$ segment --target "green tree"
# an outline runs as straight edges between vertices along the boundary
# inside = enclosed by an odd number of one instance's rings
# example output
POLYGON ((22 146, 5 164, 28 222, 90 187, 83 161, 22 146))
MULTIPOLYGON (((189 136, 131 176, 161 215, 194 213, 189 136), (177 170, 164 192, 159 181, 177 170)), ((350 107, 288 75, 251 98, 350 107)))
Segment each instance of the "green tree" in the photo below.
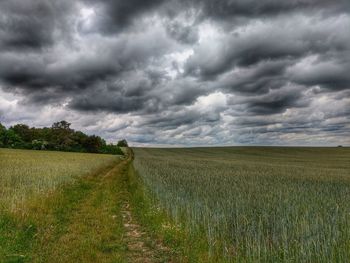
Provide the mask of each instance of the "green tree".
POLYGON ((0 147, 4 147, 5 145, 4 140, 5 142, 6 130, 5 126, 3 126, 0 122, 0 147))
MULTIPOLYGON (((58 150, 63 151, 86 152, 96 153, 117 154, 124 154, 117 145, 109 144, 107 145, 105 140, 98 136, 89 136, 80 131, 75 131, 69 127, 72 124, 65 121, 55 122, 49 129, 48 127, 40 128, 30 127, 24 124, 17 124, 7 130, 0 122, 0 147, 22 148, 40 150, 58 150)), ((119 143, 124 146, 128 143, 124 140, 119 143)))
POLYGON ((52 129, 66 130, 70 130, 70 127, 71 123, 66 122, 68 121, 63 120, 62 121, 54 123, 52 126, 52 129))
POLYGON ((5 133, 4 140, 3 142, 5 147, 8 147, 13 148, 20 147, 23 143, 23 142, 20 137, 14 131, 10 129, 8 129, 5 133))
POLYGON ((100 149, 103 145, 104 144, 102 139, 98 136, 93 135, 88 137, 84 144, 84 148, 85 148, 87 152, 94 153, 98 153, 100 149))
POLYGON ((117 146, 120 147, 128 147, 128 144, 126 140, 124 139, 119 141, 118 140, 117 146))
POLYGON ((86 143, 89 137, 89 136, 80 131, 76 131, 71 135, 71 139, 72 139, 74 143, 71 148, 72 151, 81 152, 85 152, 87 151, 84 145, 88 144, 86 143))
POLYGON ((30 143, 33 139, 33 133, 31 129, 30 129, 28 125, 22 124, 17 124, 12 127, 9 128, 14 131, 24 142, 26 142, 30 143))
POLYGON ((55 147, 55 149, 60 150, 70 150, 70 148, 74 145, 74 141, 71 137, 74 131, 74 130, 70 129, 70 127, 71 123, 69 123, 63 120, 64 121, 57 122, 52 125, 52 135, 50 139, 50 143, 52 143, 55 147))

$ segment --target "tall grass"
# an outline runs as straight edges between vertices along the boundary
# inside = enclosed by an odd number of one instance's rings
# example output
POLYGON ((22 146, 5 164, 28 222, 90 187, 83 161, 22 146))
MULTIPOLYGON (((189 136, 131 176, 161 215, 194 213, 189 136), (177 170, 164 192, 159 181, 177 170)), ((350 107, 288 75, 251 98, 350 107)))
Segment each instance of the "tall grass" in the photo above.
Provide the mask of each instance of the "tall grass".
POLYGON ((72 181, 77 177, 91 173, 117 160, 118 156, 75 153, 52 152, 44 151, 14 150, 8 149, 0 149, 0 210, 5 209, 14 210, 25 201, 33 196, 41 196, 43 199, 47 193, 53 190, 60 185, 72 181))
POLYGON ((175 221, 186 229, 190 235, 205 236, 207 244, 207 252, 212 260, 247 262, 350 262, 350 148, 305 148, 233 147, 229 148, 166 149, 135 149, 135 157, 134 165, 142 179, 154 197, 155 205, 160 205, 175 221))

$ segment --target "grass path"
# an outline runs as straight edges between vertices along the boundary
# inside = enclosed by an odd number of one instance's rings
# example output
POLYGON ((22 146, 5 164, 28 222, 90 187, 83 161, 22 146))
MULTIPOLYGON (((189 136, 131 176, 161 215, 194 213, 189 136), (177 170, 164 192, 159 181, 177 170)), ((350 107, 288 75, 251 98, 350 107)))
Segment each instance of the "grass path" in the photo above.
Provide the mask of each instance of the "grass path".
POLYGON ((91 187, 83 199, 79 202, 74 211, 70 216, 66 229, 56 240, 40 247, 40 259, 45 259, 44 262, 126 262, 123 258, 123 251, 126 249, 122 239, 123 233, 123 227, 121 222, 120 209, 123 197, 123 183, 120 176, 120 168, 124 165, 121 163, 105 174, 86 179, 91 187))
POLYGON ((6 240, 0 240, 0 247, 3 246, 3 250, 0 249, 0 262, 54 262, 58 263, 85 262, 168 262, 168 250, 152 237, 137 221, 130 203, 131 194, 128 190, 129 178, 128 171, 131 164, 131 157, 112 166, 95 175, 88 176, 53 193, 51 197, 31 203, 25 215, 16 215, 0 228, 0 234, 7 236, 6 240), (30 229, 31 231, 23 237, 23 229, 30 229))
POLYGON ((55 242, 52 242, 39 249, 45 254, 39 257, 46 262, 138 262, 169 262, 164 255, 166 251, 165 247, 156 242, 153 242, 150 236, 138 223, 133 216, 129 201, 129 192, 127 191, 128 171, 129 159, 121 162, 105 174, 101 174, 87 179, 91 187, 84 199, 81 200, 70 217, 69 222, 65 230, 55 242))

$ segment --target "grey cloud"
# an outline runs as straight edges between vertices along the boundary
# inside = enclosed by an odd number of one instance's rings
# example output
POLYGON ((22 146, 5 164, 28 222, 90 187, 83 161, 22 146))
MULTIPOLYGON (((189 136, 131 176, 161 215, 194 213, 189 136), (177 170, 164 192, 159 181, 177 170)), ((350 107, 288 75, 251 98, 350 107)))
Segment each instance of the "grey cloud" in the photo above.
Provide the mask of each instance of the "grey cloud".
POLYGON ((158 90, 161 92, 157 95, 160 95, 162 99, 166 104, 173 105, 188 105, 193 104, 196 99, 201 95, 208 93, 209 89, 205 85, 195 82, 191 79, 185 78, 180 78, 182 79, 177 79, 170 81, 163 85, 163 89, 158 90))
POLYGON ((177 129, 182 126, 198 127, 198 125, 204 125, 208 124, 212 125, 220 121, 220 114, 223 109, 221 107, 217 107, 209 109, 202 109, 196 108, 192 106, 188 106, 183 108, 180 106, 175 106, 170 109, 153 115, 149 117, 145 116, 145 119, 142 123, 143 126, 148 127, 159 128, 163 130, 172 130, 177 129))
POLYGON ((291 108, 301 108, 306 107, 310 104, 310 100, 305 94, 305 87, 301 86, 293 86, 287 85, 277 89, 273 89, 266 93, 262 94, 258 94, 247 96, 235 96, 230 99, 229 102, 233 109, 244 112, 243 115, 252 115, 254 116, 265 115, 265 116, 282 113, 291 108))
POLYGON ((182 25, 182 24, 178 22, 173 22, 175 23, 169 23, 167 26, 167 31, 170 36, 176 40, 182 43, 187 44, 193 44, 197 42, 198 40, 198 33, 197 29, 190 25, 182 25))
POLYGON ((306 68, 299 68, 292 69, 288 72, 291 74, 291 79, 297 83, 304 85, 311 86, 315 86, 317 85, 324 88, 328 90, 335 90, 350 89, 350 74, 349 76, 350 68, 350 62, 344 63, 337 61, 328 61, 322 62, 316 62, 306 68))
POLYGON ((132 23, 135 17, 139 16, 152 9, 160 5, 165 0, 130 0, 126 1, 120 0, 102 0, 97 2, 90 0, 82 0, 87 4, 94 7, 98 10, 99 15, 97 21, 95 21, 97 29, 100 33, 109 34, 119 33, 121 31, 132 23))
MULTIPOLYGON (((126 112, 135 111, 139 109, 143 109, 145 102, 142 97, 125 97, 124 94, 117 92, 110 92, 108 97, 99 90, 96 89, 91 92, 83 95, 79 98, 73 98, 69 105, 74 109, 82 111, 112 111, 121 113, 126 112)), ((105 93, 105 90, 101 91, 105 93)))
POLYGON ((287 94, 276 96, 271 94, 267 94, 269 95, 263 98, 259 98, 259 100, 249 102, 248 105, 248 110, 253 113, 258 114, 271 114, 284 112, 287 108, 293 107, 297 106, 296 102, 301 98, 300 94, 287 94))
POLYGON ((337 20, 331 19, 326 20, 319 16, 312 22, 306 22, 304 17, 297 16, 293 16, 288 19, 284 18, 279 18, 276 20, 268 20, 261 23, 253 23, 242 29, 236 30, 211 45, 201 45, 195 48, 195 52, 188 60, 185 67, 186 73, 206 79, 215 79, 217 76, 230 70, 236 66, 250 66, 265 60, 298 59, 311 54, 315 54, 331 52, 335 49, 346 54, 349 50, 349 39, 346 28, 344 24, 350 25, 349 17, 342 17, 337 20), (300 19, 305 21, 296 21, 300 19))
POLYGON ((329 0, 292 0, 286 1, 272 0, 254 1, 236 0, 232 1, 226 0, 221 1, 199 0, 193 0, 194 3, 201 5, 204 11, 204 15, 212 17, 216 19, 229 19, 235 16, 250 17, 268 16, 281 14, 296 11, 319 9, 336 12, 344 12, 344 9, 349 11, 349 3, 344 0, 339 0, 335 1, 329 0))
POLYGON ((8 56, 4 53, 0 62, 0 75, 2 80, 9 88, 14 87, 27 91, 45 89, 51 88, 60 90, 69 89, 76 87, 85 87, 91 84, 95 81, 104 79, 108 76, 117 72, 118 72, 118 65, 113 65, 107 61, 100 57, 95 59, 80 58, 76 61, 60 66, 56 66, 49 63, 44 55, 40 57, 36 55, 26 56, 14 55, 8 56))
POLYGON ((245 68, 237 68, 236 71, 231 74, 228 74, 221 79, 217 81, 217 85, 221 87, 222 89, 233 92, 260 94, 265 93, 272 89, 277 89, 283 87, 288 82, 288 78, 285 75, 285 69, 294 62, 287 60, 277 60, 273 61, 269 60, 261 62, 256 65, 245 68))
POLYGON ((0 80, 6 90, 19 92, 26 95, 29 102, 31 97, 35 103, 50 103, 54 100, 58 102, 73 97, 75 103, 71 103, 72 107, 87 110, 89 105, 90 110, 124 111, 128 109, 136 109, 140 106, 131 106, 132 102, 142 106, 139 102, 144 94, 164 78, 164 74, 148 68, 160 56, 166 53, 171 44, 166 38, 166 34, 155 31, 148 34, 142 34, 132 39, 126 37, 99 43, 95 51, 86 55, 67 48, 72 53, 71 57, 58 53, 52 55, 50 51, 39 54, 22 54, 4 53, 0 55, 0 80), (108 87, 114 87, 118 89, 124 89, 116 104, 125 106, 115 106, 107 107, 112 103, 103 103, 103 99, 111 100, 108 87), (139 67, 145 70, 140 80, 134 72, 140 72, 139 67), (128 97, 138 96, 139 98, 122 102, 123 96, 128 97), (98 86, 98 99, 94 98, 96 91, 98 86), (100 48, 105 52, 99 52, 100 48), (144 42, 148 43, 145 47, 144 42), (81 102, 77 101, 81 98, 81 102))
POLYGON ((189 74, 200 77, 204 79, 214 79, 221 74, 226 72, 236 66, 249 66, 264 60, 290 58, 301 56, 306 51, 296 45, 286 45, 273 40, 279 38, 282 36, 260 39, 256 36, 250 36, 244 39, 237 38, 237 42, 235 38, 223 39, 220 45, 214 50, 208 50, 210 47, 199 48, 193 56, 187 61, 186 68, 186 74, 189 74))
POLYGON ((202 113, 194 111, 184 111, 182 112, 170 113, 166 116, 159 116, 155 118, 148 121, 145 125, 149 127, 158 128, 165 130, 170 130, 178 128, 180 126, 187 125, 191 126, 198 125, 202 125, 205 123, 212 123, 218 121, 220 117, 219 114, 214 112, 206 115, 203 115, 202 113))
MULTIPOLYGON (((255 0, 251 1, 239 0, 222 0, 218 1, 204 0, 177 1, 173 0, 136 0, 126 1, 118 0, 114 1, 110 0, 102 0, 97 2, 90 0, 81 0, 85 3, 99 10, 99 14, 96 24, 98 31, 109 34, 117 33, 133 24, 140 17, 153 11, 159 15, 174 18, 180 13, 185 12, 190 9, 195 10, 196 21, 201 21, 209 18, 216 21, 229 21, 236 20, 240 18, 257 18, 273 16, 294 12, 321 10, 327 13, 343 13, 350 9, 349 3, 345 0, 339 0, 335 1, 329 0, 291 0, 287 1, 271 0, 255 0)), ((183 31, 180 35, 184 34, 183 31)), ((182 35, 181 39, 184 39, 182 35)))
POLYGON ((11 1, 0 1, 0 49, 7 50, 26 50, 30 49, 34 50, 53 45, 57 36, 63 37, 64 33, 67 29, 67 23, 69 20, 69 16, 74 8, 74 3, 66 1, 47 1, 43 0, 31 1, 22 1, 15 0, 11 1))

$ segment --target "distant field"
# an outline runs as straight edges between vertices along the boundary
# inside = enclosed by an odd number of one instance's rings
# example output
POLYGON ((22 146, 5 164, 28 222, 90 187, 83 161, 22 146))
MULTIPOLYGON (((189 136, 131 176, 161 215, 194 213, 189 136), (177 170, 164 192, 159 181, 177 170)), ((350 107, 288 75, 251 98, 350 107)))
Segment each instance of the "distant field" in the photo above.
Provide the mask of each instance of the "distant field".
POLYGON ((0 149, 0 207, 12 210, 16 209, 17 205, 21 203, 34 195, 42 194, 43 195, 50 190, 54 190, 60 184, 72 181, 77 177, 91 173, 117 160, 118 156, 106 155, 102 155, 78 153, 70 153, 43 151, 0 149))
POLYGON ((213 258, 229 261, 233 259, 242 262, 350 262, 350 148, 231 147, 227 148, 158 149, 134 148, 135 158, 134 165, 140 176, 154 197, 154 205, 164 207, 171 217, 191 235, 194 239, 204 237, 206 246, 198 248, 202 242, 192 242, 191 250, 206 249, 213 258))

